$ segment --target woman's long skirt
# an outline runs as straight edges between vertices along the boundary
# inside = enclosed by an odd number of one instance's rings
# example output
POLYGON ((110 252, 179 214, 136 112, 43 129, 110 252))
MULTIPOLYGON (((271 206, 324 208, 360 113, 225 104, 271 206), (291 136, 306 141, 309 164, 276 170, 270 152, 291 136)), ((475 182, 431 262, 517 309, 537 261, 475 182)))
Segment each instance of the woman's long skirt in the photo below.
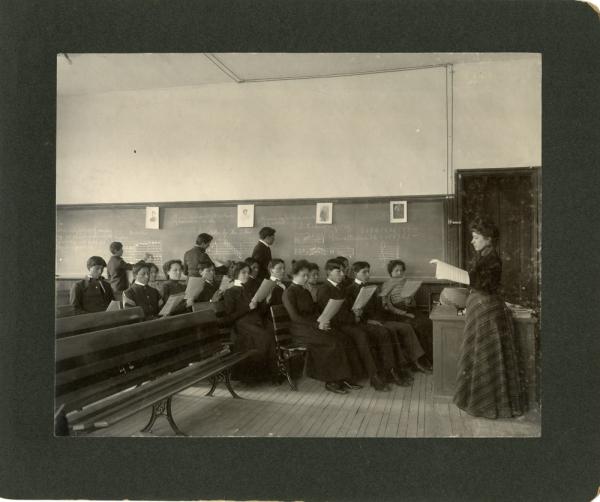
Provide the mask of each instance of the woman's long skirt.
POLYGON ((234 379, 249 383, 253 383, 275 379, 277 374, 277 369, 274 334, 267 328, 266 328, 258 316, 250 315, 235 322, 235 337, 234 346, 236 351, 243 352, 250 350, 254 350, 253 355, 242 361, 235 366, 232 371, 234 379))
POLYGON ((453 401, 457 406, 471 415, 489 418, 508 418, 523 414, 521 388, 519 380, 518 363, 515 345, 512 318, 501 297, 473 291, 468 298, 466 308, 466 320, 463 341, 458 366, 457 386, 453 401))
POLYGON ((291 323, 289 329, 294 340, 306 346, 308 350, 307 371, 307 375, 312 378, 325 382, 336 382, 342 380, 352 380, 352 372, 342 337, 336 337, 334 333, 329 333, 307 325, 291 323))

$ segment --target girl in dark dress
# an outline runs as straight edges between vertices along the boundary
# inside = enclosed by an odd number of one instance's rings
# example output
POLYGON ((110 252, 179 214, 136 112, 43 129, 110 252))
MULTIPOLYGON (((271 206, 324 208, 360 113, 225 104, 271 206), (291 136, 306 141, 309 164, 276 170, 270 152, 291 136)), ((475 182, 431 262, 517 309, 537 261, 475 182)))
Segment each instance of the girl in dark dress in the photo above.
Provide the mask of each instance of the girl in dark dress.
MULTIPOLYGON (((270 275, 269 279, 277 284, 276 285, 266 300, 266 303, 269 308, 273 306, 280 305, 282 304, 282 297, 288 285, 284 280, 285 276, 285 263, 282 259, 274 258, 269 263, 268 270, 270 275)), ((273 322, 269 311, 268 320, 273 322)))
POLYGON ((473 237, 471 242, 476 252, 475 260, 469 270, 471 291, 467 300, 464 336, 458 366, 457 388, 454 397, 454 403, 469 414, 487 418, 509 418, 523 414, 521 392, 511 313, 506 308, 503 298, 498 294, 502 270, 502 264, 495 247, 499 235, 496 226, 490 222, 478 220, 471 227, 473 237))
MULTIPOLYGON (((308 277, 309 263, 301 259, 293 265, 293 281, 282 295, 282 300, 291 321, 289 329, 292 336, 295 340, 308 348, 307 374, 312 378, 325 382, 325 388, 332 392, 345 394, 350 389, 361 387, 351 382, 351 369, 342 335, 338 335, 326 325, 318 322, 318 308, 309 291, 304 287, 308 277)), ((348 350, 354 350, 350 346, 348 350)))
POLYGON ((123 293, 123 302, 124 308, 139 306, 143 309, 146 320, 157 318, 162 302, 161 296, 157 289, 153 288, 148 285, 149 277, 149 265, 142 260, 133 265, 133 273, 136 281, 127 289, 123 293))
POLYGON ((102 277, 102 273, 106 264, 103 258, 98 256, 92 256, 87 261, 88 276, 84 279, 74 284, 70 292, 70 303, 74 308, 77 314, 100 312, 105 311, 113 299, 113 292, 109 282, 102 277))
POLYGON ((163 270, 167 279, 159 286, 159 291, 165 304, 171 295, 184 293, 186 289, 186 285, 181 282, 181 277, 183 270, 183 265, 182 260, 168 260, 163 266, 163 270))
MULTIPOLYGON (((167 279, 167 280, 160 284, 158 289, 164 303, 166 303, 171 295, 184 294, 187 286, 181 282, 181 277, 183 270, 183 264, 181 260, 176 259, 167 261, 163 266, 163 270, 167 279)), ((184 301, 170 313, 173 315, 184 313, 192 310, 187 308, 184 301)))
POLYGON ((267 380, 277 380, 277 370, 274 335, 265 327, 264 316, 266 309, 266 305, 253 303, 251 292, 245 287, 249 274, 249 266, 242 261, 234 265, 232 271, 233 285, 224 292, 224 306, 227 322, 234 325, 236 334, 235 339, 235 346, 237 351, 255 350, 254 354, 234 367, 234 377, 247 383, 252 383, 267 380))

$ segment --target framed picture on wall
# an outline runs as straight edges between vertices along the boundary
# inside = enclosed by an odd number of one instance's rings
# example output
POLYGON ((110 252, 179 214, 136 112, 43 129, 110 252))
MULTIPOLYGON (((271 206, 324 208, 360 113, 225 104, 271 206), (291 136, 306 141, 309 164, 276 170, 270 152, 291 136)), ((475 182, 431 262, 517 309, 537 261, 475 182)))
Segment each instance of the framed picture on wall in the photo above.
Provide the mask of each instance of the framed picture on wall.
POLYGON ((316 208, 316 224, 332 224, 333 203, 317 203, 316 208))
POLYGON ((254 205, 237 205, 237 224, 238 228, 250 228, 254 227, 254 205))
POLYGON ((407 222, 407 201, 390 201, 390 223, 403 223, 407 222))
POLYGON ((145 229, 159 229, 159 207, 146 207, 146 216, 145 229))

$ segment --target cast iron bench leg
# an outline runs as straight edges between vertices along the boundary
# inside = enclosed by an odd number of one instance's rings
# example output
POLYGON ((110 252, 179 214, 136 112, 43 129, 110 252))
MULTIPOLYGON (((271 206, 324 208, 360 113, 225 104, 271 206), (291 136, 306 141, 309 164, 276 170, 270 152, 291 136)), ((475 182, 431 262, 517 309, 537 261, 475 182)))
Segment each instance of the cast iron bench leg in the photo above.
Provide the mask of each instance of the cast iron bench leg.
POLYGON ((180 430, 173 419, 171 403, 172 403, 172 397, 169 397, 158 402, 153 405, 152 409, 152 413, 150 419, 148 423, 140 432, 151 432, 153 426, 157 418, 162 415, 165 416, 170 426, 177 436, 188 436, 180 430))

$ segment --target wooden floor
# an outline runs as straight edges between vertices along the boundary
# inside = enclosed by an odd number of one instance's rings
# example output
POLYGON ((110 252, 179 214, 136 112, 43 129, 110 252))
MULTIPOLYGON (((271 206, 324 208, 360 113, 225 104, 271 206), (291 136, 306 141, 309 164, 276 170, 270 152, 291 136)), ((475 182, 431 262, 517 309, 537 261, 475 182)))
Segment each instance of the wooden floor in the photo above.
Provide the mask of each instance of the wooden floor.
MULTIPOLYGON (((345 395, 341 395, 325 391, 321 382, 306 378, 299 381, 299 392, 292 392, 286 384, 278 386, 267 384, 251 387, 236 382, 235 389, 244 399, 233 399, 221 383, 213 397, 204 397, 209 385, 189 388, 173 398, 173 414, 180 429, 191 436, 333 437, 540 437, 541 423, 539 412, 533 411, 520 418, 491 420, 471 417, 453 405, 450 398, 432 396, 432 376, 417 373, 413 387, 393 387, 392 392, 377 392, 368 386, 345 395)), ((92 436, 127 436, 144 435, 138 432, 148 421, 150 413, 148 409, 105 429, 94 432, 92 436)), ((158 418, 151 435, 166 436, 173 434, 164 417, 158 418)))

